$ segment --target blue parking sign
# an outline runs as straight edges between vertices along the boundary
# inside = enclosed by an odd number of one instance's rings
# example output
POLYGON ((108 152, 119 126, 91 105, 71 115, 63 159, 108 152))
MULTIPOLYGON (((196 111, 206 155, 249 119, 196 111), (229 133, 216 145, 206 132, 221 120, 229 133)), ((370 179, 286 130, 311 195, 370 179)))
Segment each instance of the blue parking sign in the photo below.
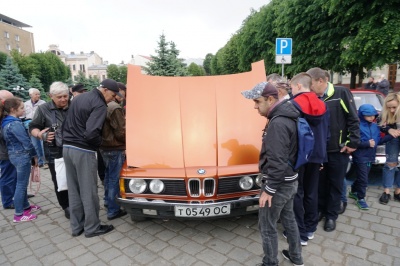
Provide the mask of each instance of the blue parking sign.
POLYGON ((292 38, 276 38, 276 55, 292 55, 292 38))

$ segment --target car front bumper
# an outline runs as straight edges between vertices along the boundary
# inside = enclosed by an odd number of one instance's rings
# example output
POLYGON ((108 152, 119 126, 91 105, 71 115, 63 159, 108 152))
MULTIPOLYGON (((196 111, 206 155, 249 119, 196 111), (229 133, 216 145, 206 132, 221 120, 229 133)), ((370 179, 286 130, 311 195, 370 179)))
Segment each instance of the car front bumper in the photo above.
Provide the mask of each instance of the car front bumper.
POLYGON ((213 202, 208 203, 207 201, 203 202, 189 203, 171 202, 156 200, 150 201, 143 199, 131 199, 117 198, 117 203, 122 207, 130 214, 135 217, 142 217, 166 219, 191 219, 189 220, 215 219, 240 216, 258 212, 259 196, 249 196, 238 199, 213 202), (190 215, 188 216, 182 216, 176 215, 176 208, 185 209, 189 209, 189 211, 194 209, 199 210, 204 210, 203 215, 195 216, 190 215), (222 206, 226 206, 229 205, 230 213, 226 214, 222 212, 217 215, 207 215, 207 210, 216 210, 222 206))

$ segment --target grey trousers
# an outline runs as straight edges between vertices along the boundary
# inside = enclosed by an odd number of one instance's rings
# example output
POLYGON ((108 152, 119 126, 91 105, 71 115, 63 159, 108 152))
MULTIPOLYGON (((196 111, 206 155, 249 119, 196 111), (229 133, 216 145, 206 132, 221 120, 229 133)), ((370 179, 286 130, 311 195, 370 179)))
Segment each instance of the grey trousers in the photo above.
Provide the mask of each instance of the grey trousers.
POLYGON ((72 233, 78 234, 83 228, 86 234, 90 234, 96 231, 100 225, 99 212, 100 208, 99 203, 97 183, 97 161, 96 152, 79 148, 71 145, 64 145, 63 152, 64 159, 66 170, 68 190, 70 215, 70 222, 72 233))

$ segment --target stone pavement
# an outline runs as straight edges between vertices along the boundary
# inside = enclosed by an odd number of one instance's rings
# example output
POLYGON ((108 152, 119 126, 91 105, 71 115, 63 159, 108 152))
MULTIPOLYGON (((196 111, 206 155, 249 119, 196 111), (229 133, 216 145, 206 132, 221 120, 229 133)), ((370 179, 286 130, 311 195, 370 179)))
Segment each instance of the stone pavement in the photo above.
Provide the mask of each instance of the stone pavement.
MULTIPOLYGON (((0 265, 155 265, 191 265, 195 266, 208 265, 254 265, 261 262, 262 251, 261 242, 257 226, 257 215, 253 215, 237 218, 202 221, 149 220, 144 222, 133 223, 128 216, 108 222, 104 208, 100 212, 101 221, 114 224, 116 229, 110 233, 99 237, 87 238, 83 235, 72 238, 69 223, 57 202, 48 170, 42 170, 42 183, 39 193, 30 201, 43 207, 36 221, 17 224, 12 223, 13 210, 4 210, 0 206, 0 265)), ((339 217, 336 231, 330 233, 324 232, 320 223, 314 239, 302 250, 306 265, 347 265, 352 266, 363 265, 400 265, 400 202, 391 202, 385 206, 378 203, 378 198, 382 191, 377 187, 370 187, 367 193, 367 200, 371 207, 369 211, 359 211, 350 198, 348 208, 344 215, 339 217)), ((279 237, 279 249, 288 247, 280 232, 279 237)), ((279 255, 281 265, 291 265, 279 255)), ((104 192, 100 184, 99 196, 104 192)))

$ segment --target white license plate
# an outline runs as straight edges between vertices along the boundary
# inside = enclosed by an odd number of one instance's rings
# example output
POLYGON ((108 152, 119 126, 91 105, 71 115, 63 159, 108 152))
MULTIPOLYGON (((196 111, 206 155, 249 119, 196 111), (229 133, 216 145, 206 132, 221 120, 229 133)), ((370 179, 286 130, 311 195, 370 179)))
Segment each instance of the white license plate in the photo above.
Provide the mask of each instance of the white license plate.
POLYGON ((226 204, 228 205, 221 205, 205 207, 191 207, 179 206, 175 206, 175 216, 178 217, 208 217, 226 215, 230 214, 230 204, 226 204))

